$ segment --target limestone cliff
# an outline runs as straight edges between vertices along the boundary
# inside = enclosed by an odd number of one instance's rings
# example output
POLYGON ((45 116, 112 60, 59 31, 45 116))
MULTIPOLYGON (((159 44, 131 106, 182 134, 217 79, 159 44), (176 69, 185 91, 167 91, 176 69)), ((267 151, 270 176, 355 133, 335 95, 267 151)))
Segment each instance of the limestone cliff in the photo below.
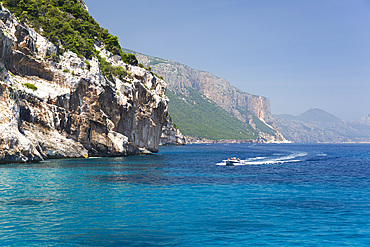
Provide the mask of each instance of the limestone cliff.
POLYGON ((245 123, 250 125, 255 129, 260 132, 259 139, 265 142, 287 141, 280 133, 276 127, 270 109, 270 101, 267 97, 253 95, 242 91, 234 87, 226 80, 215 76, 207 72, 197 70, 176 62, 164 59, 152 57, 142 54, 136 52, 130 51, 136 54, 139 61, 145 66, 151 66, 153 71, 163 76, 168 84, 169 89, 179 93, 186 94, 187 88, 191 87, 204 95, 233 116, 245 123))
POLYGON ((166 126, 165 124, 162 129, 162 133, 160 141, 161 146, 162 145, 184 145, 186 144, 186 140, 184 135, 182 133, 174 124, 171 120, 169 116, 168 117, 166 126))
POLYGON ((163 127, 168 125, 167 100, 165 93, 166 83, 145 69, 127 64, 121 61, 119 56, 111 53, 104 49, 104 45, 95 39, 94 44, 99 56, 103 58, 114 67, 120 66, 127 71, 127 75, 120 79, 113 76, 105 77, 100 68, 99 60, 95 57, 88 59, 69 51, 58 55, 56 46, 28 26, 18 21, 7 9, 3 8, 0 15, 0 162, 22 162, 39 161, 48 158, 95 156, 111 156, 131 154, 150 151, 157 152, 163 127))

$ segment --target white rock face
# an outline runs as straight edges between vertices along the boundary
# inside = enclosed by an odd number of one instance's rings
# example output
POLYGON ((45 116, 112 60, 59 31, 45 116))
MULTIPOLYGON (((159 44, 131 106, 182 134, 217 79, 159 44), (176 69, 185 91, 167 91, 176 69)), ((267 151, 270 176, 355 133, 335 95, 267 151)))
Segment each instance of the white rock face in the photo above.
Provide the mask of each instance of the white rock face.
POLYGON ((0 162, 26 162, 43 160, 47 158, 97 156, 110 156, 152 152, 156 152, 160 143, 160 138, 163 126, 167 125, 168 119, 167 106, 168 98, 164 95, 166 86, 165 82, 148 71, 142 68, 126 64, 120 60, 120 56, 115 56, 102 47, 96 47, 100 52, 100 56, 104 58, 114 66, 121 66, 131 74, 124 79, 114 78, 106 78, 102 75, 98 59, 94 58, 88 60, 80 58, 72 52, 68 51, 61 55, 56 55, 57 50, 55 46, 46 39, 27 26, 19 23, 4 7, 0 14, 0 155, 0 162))
POLYGON ((167 124, 163 126, 161 138, 161 145, 184 145, 186 144, 186 140, 184 136, 179 129, 178 130, 170 120, 169 118, 167 124))

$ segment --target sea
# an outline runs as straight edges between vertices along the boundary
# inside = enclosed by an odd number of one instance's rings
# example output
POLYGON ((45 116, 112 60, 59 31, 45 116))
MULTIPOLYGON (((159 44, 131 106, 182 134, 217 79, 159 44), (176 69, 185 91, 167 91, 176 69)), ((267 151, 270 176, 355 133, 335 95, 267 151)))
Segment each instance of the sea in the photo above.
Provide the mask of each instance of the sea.
POLYGON ((312 145, 286 144, 193 144, 182 146, 162 146, 157 154, 120 157, 52 160, 34 164, 12 164, 0 166, 0 246, 370 246, 370 144, 316 144, 312 145), (242 160, 240 165, 226 166, 224 161, 234 155, 242 160))

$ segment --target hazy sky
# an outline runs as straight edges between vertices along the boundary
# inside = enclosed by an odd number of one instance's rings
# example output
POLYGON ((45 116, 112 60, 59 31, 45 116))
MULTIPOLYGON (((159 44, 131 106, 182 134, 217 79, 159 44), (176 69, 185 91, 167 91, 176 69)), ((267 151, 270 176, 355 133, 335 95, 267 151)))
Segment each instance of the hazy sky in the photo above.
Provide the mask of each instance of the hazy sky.
POLYGON ((169 59, 185 64, 193 68, 210 72, 229 81, 232 85, 244 91, 270 98, 273 113, 299 114, 310 108, 321 108, 343 119, 350 120, 370 114, 370 0, 309 0, 305 1, 291 0, 164 0, 85 0, 91 14, 101 25, 119 38, 122 47, 153 56, 169 59))

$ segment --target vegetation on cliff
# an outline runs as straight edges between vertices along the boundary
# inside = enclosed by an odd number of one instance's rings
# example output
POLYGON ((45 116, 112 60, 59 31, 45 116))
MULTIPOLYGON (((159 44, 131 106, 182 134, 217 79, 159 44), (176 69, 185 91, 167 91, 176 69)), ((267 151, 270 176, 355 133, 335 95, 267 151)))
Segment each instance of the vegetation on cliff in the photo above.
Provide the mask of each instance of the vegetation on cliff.
POLYGON ((2 0, 3 5, 16 15, 19 19, 32 27, 42 35, 46 37, 58 47, 59 53, 61 53, 66 49, 86 58, 91 58, 94 54, 93 40, 98 40, 104 43, 106 49, 116 55, 120 55, 124 62, 134 65, 139 65, 135 55, 123 52, 117 37, 110 34, 107 29, 102 28, 89 14, 81 4, 79 0, 2 0))
POLYGON ((24 83, 23 85, 28 88, 34 91, 38 89, 37 88, 34 84, 30 83, 24 83))
MULTIPOLYGON (((192 88, 226 111, 229 119, 233 119, 237 118, 249 128, 253 128, 258 134, 258 140, 269 142, 280 141, 284 141, 284 138, 280 135, 279 131, 274 124, 272 116, 270 112, 270 104, 267 98, 250 94, 242 91, 234 87, 227 81, 211 74, 207 72, 194 69, 186 65, 166 59, 150 56, 130 50, 124 49, 125 52, 134 53, 137 57, 139 61, 144 66, 152 67, 152 71, 157 73, 163 75, 168 86, 168 89, 178 94, 186 92, 186 88, 192 88)), ((183 108, 172 107, 174 100, 170 96, 169 108, 172 109, 171 116, 182 115, 183 108)), ((177 125, 183 130, 182 120, 189 122, 192 118, 196 126, 196 116, 188 116, 187 118, 175 119, 177 125)), ((204 109, 203 115, 210 115, 204 109)), ((241 136, 235 139, 246 139, 241 136)), ((238 133, 234 131, 233 136, 238 133)), ((231 137, 225 139, 234 139, 231 137)), ((192 114, 191 110, 188 114, 192 114)))
POLYGON ((176 93, 170 90, 167 90, 166 95, 170 98, 169 111, 173 120, 184 134, 189 136, 214 140, 228 139, 245 140, 254 140, 257 138, 258 134, 252 127, 244 123, 232 116, 196 90, 191 88, 187 88, 189 94, 185 95, 176 93))
POLYGON ((130 74, 124 69, 120 66, 113 66, 103 58, 101 56, 97 56, 98 59, 100 64, 100 67, 102 74, 108 78, 111 76, 109 75, 115 75, 113 76, 120 78, 118 79, 124 80, 126 76, 130 76, 130 74))

